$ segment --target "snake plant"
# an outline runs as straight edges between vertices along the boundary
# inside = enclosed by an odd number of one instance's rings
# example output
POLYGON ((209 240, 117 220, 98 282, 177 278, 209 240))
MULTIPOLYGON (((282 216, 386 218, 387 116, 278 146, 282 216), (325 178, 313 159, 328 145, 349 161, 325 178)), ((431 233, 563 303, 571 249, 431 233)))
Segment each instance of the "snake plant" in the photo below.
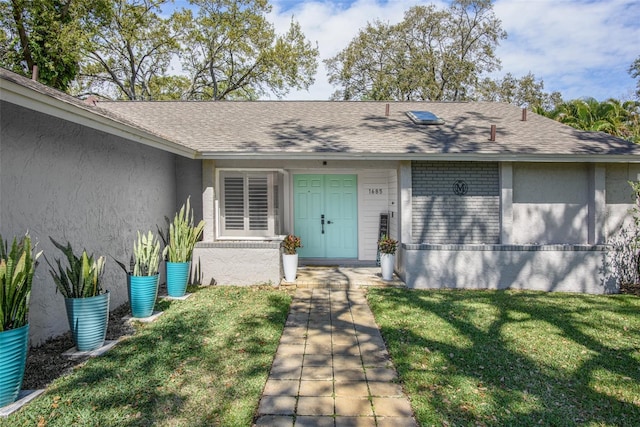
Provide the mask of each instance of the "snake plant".
POLYGON ((187 262, 191 260, 194 247, 202 234, 205 222, 201 220, 196 227, 194 223, 193 211, 190 206, 190 198, 187 198, 186 205, 184 203, 180 210, 175 216, 173 221, 169 226, 168 245, 164 248, 163 255, 169 262, 187 262))
POLYGON ((135 276, 152 276, 158 274, 160 259, 160 242, 157 236, 150 230, 147 235, 143 235, 138 231, 137 236, 137 240, 134 244, 133 254, 131 258, 129 271, 122 262, 115 260, 118 265, 128 274, 135 276))
POLYGON ((0 237, 0 332, 21 327, 28 323, 29 302, 33 277, 38 264, 37 260, 42 252, 34 253, 35 247, 32 247, 30 238, 27 233, 19 242, 14 238, 10 250, 8 250, 8 243, 0 237))
POLYGON ((47 259, 50 269, 50 273, 56 285, 58 291, 66 298, 85 298, 97 296, 103 293, 102 286, 102 276, 104 272, 105 259, 102 255, 96 259, 84 250, 79 257, 74 254, 71 244, 68 241, 67 246, 63 246, 50 237, 53 244, 63 253, 67 260, 68 267, 64 268, 60 259, 56 259, 57 270, 47 259))

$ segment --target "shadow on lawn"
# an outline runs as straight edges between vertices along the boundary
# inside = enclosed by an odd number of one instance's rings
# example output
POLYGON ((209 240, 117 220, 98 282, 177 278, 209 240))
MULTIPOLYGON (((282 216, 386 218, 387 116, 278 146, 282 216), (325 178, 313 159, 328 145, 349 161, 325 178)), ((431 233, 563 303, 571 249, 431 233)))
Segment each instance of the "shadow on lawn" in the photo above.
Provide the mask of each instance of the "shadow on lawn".
POLYGON ((252 403, 242 413, 249 426, 269 369, 271 360, 277 345, 277 338, 285 322, 289 301, 281 296, 267 295, 253 316, 228 314, 240 309, 250 312, 251 308, 244 290, 228 288, 177 303, 162 302, 156 307, 168 310, 154 323, 140 327, 135 335, 122 341, 108 354, 90 361, 72 375, 55 384, 47 393, 52 402, 39 399, 44 407, 50 405, 51 409, 48 413, 40 408, 38 412, 47 425, 107 425, 130 426, 165 424, 176 425, 225 425, 225 417, 245 399, 252 403), (220 292, 236 293, 229 302, 212 304, 204 302, 203 298, 215 299, 220 292), (276 337, 269 341, 253 330, 276 337))
POLYGON ((457 425, 581 425, 587 423, 615 425, 640 425, 640 371, 638 363, 638 351, 640 347, 640 329, 637 324, 625 332, 614 316, 598 319, 594 317, 615 307, 615 313, 638 317, 638 304, 633 305, 623 298, 596 298, 585 295, 545 294, 510 292, 478 292, 462 294, 456 291, 435 292, 389 289, 374 291, 369 299, 372 306, 381 305, 387 313, 397 313, 393 320, 380 319, 381 329, 400 375, 413 399, 417 417, 424 425, 438 424, 457 425), (460 337, 459 342, 438 339, 427 329, 420 329, 407 320, 403 310, 409 310, 413 319, 421 315, 435 316, 426 328, 441 327, 460 337), (512 333, 529 334, 526 322, 546 325, 550 330, 541 335, 531 335, 531 345, 510 338, 506 330, 521 327, 512 333), (627 333, 626 344, 624 338, 593 337, 597 329, 627 333), (636 400, 632 403, 612 395, 612 390, 621 389, 631 390, 625 398, 636 400), (486 324, 476 317, 486 312, 472 308, 480 305, 492 313, 486 324), (595 379, 607 370, 623 383, 595 379), (569 354, 568 360, 548 360, 559 350, 558 357, 569 354), (426 377, 432 379, 431 383, 420 382, 426 377), (419 358, 426 362, 416 367, 419 358), (469 390, 469 385, 475 385, 477 390, 469 390), (537 301, 541 296, 546 302, 537 301))

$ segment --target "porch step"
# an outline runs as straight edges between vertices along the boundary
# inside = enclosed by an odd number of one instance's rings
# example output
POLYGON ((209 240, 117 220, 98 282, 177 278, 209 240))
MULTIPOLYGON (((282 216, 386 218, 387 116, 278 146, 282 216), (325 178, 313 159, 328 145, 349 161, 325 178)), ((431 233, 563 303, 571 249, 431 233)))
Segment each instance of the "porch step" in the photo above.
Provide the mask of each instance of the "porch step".
POLYGON ((302 266, 298 268, 296 281, 292 283, 282 280, 281 286, 295 286, 299 288, 326 288, 338 290, 354 288, 369 287, 404 287, 405 283, 398 277, 394 273, 393 280, 389 281, 382 280, 379 267, 353 267, 331 266, 302 266))

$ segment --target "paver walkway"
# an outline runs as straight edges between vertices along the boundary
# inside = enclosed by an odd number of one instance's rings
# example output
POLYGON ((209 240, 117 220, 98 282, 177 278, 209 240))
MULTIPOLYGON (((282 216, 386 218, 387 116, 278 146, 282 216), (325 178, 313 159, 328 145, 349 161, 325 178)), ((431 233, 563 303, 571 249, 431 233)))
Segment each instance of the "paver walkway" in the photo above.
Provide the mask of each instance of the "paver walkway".
POLYGON ((292 303, 284 331, 260 402, 256 426, 320 426, 364 426, 392 427, 417 426, 408 400, 397 381, 397 374, 391 363, 383 340, 361 290, 303 289, 298 288, 292 303))

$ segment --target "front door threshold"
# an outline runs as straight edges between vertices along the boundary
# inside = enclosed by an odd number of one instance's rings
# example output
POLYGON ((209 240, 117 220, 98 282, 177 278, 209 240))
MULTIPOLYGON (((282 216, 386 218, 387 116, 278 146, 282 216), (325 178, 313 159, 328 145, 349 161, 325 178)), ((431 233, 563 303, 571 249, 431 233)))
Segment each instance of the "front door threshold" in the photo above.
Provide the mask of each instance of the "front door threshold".
POLYGON ((299 258, 299 266, 336 266, 347 267, 351 266, 364 267, 376 267, 376 261, 364 260, 359 260, 355 258, 299 258))

